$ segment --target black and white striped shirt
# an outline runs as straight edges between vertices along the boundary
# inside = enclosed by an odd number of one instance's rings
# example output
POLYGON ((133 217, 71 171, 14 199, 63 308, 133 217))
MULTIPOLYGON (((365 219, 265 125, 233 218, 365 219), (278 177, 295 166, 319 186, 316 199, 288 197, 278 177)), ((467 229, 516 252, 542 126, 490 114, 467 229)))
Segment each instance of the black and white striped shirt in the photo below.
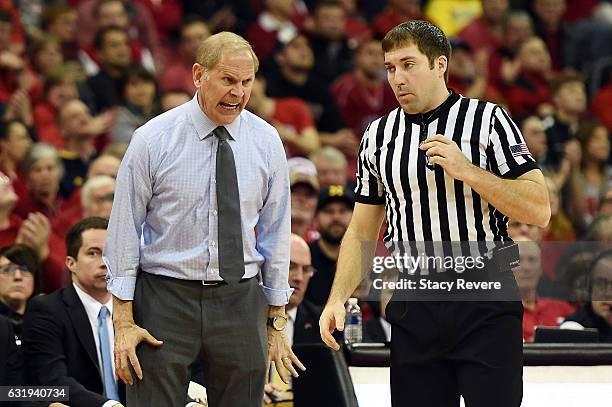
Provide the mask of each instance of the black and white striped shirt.
POLYGON ((421 114, 408 114, 399 108, 372 122, 364 134, 360 147, 357 173, 356 202, 370 204, 386 204, 387 229, 384 242, 455 241, 492 241, 509 240, 507 229, 507 217, 483 199, 468 185, 447 175, 439 165, 432 171, 427 168, 425 152, 418 148, 421 141, 430 136, 440 134, 453 139, 472 163, 501 177, 513 179, 538 167, 526 148, 524 140, 517 126, 500 106, 479 100, 465 98, 452 91, 447 100, 432 112, 421 114))

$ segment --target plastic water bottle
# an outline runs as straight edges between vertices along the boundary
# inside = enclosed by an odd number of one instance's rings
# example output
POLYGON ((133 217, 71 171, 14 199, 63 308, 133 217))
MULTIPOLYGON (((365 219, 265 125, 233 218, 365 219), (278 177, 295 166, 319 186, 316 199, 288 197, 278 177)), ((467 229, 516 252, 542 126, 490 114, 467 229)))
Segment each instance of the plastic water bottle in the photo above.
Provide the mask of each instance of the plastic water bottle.
POLYGON ((358 343, 362 342, 362 315, 361 310, 357 303, 358 303, 357 298, 350 298, 348 301, 347 311, 345 320, 344 335, 344 340, 346 345, 350 345, 354 343, 358 343))

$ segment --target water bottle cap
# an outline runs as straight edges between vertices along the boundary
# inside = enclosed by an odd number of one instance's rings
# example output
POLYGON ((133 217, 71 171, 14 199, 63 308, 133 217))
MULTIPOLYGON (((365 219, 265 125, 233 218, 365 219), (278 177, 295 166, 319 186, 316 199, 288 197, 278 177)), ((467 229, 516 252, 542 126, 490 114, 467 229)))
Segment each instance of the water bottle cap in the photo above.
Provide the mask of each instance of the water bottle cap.
POLYGON ((358 299, 356 298, 351 298, 348 300, 348 304, 351 305, 357 305, 358 301, 358 299))

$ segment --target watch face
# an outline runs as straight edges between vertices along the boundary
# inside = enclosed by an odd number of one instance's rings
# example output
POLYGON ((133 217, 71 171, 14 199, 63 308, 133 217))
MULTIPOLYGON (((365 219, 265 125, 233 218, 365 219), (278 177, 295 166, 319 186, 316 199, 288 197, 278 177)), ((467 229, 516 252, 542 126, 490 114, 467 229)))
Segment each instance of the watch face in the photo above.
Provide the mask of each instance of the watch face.
POLYGON ((287 322, 287 319, 283 317, 279 316, 275 317, 274 316, 273 322, 272 324, 275 329, 279 330, 283 330, 287 322))

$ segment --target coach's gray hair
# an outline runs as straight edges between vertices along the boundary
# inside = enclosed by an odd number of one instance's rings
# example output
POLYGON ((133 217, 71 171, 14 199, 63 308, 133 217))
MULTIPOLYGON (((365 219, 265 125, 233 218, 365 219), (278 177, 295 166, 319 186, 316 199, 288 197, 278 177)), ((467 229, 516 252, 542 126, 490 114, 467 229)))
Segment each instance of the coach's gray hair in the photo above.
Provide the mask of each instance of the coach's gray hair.
POLYGON ((224 31, 208 37, 199 47, 197 55, 197 62, 204 67, 205 72, 212 70, 218 63, 221 57, 223 51, 235 52, 240 51, 248 51, 253 60, 255 74, 258 71, 259 61, 250 43, 241 36, 231 32, 224 31))

